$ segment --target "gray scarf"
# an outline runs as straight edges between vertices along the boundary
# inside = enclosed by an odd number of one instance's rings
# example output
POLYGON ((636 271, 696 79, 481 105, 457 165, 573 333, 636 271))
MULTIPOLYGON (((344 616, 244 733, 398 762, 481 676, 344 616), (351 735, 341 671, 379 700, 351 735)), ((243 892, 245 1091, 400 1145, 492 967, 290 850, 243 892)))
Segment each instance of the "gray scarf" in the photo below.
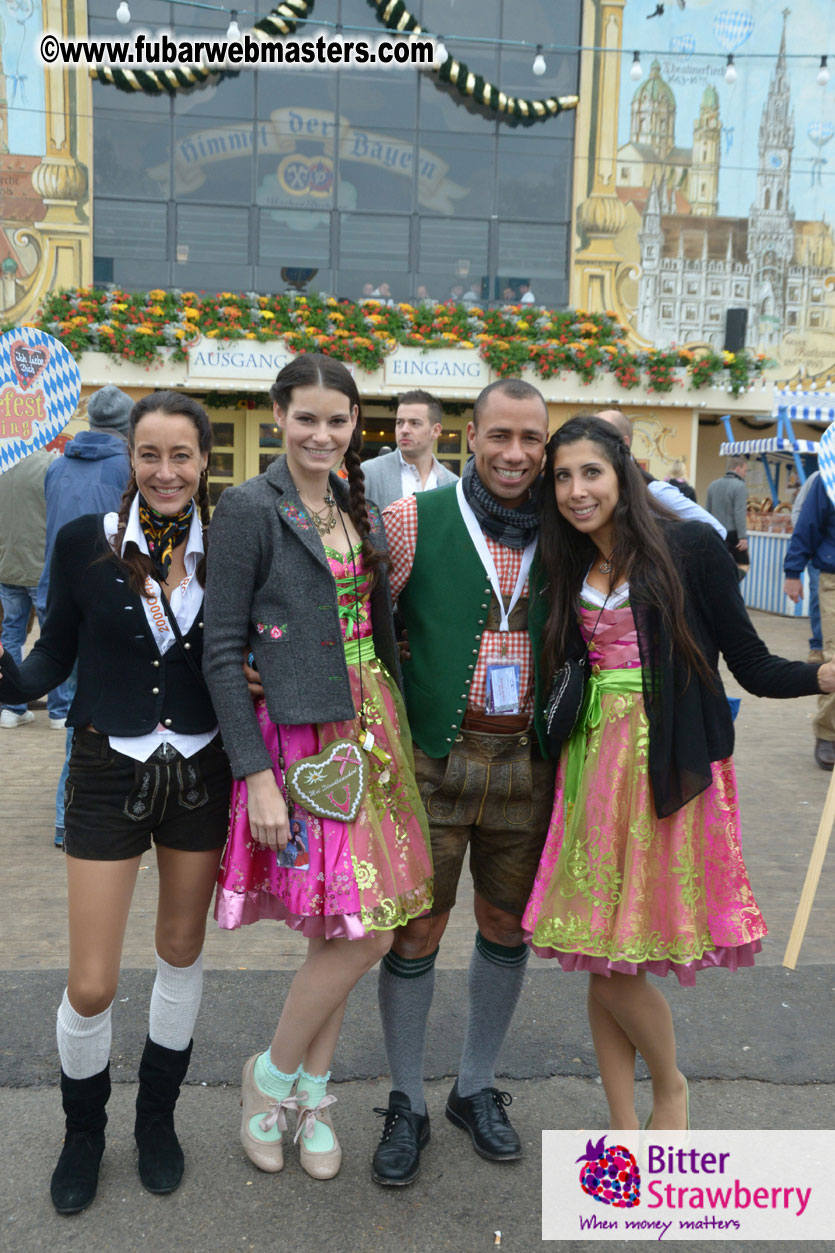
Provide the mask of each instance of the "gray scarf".
POLYGON ((465 498, 472 509, 482 530, 491 538, 510 548, 524 548, 536 537, 538 529, 538 518, 534 490, 528 500, 516 508, 505 507, 491 495, 481 480, 475 467, 475 460, 472 456, 463 470, 462 485, 465 498))

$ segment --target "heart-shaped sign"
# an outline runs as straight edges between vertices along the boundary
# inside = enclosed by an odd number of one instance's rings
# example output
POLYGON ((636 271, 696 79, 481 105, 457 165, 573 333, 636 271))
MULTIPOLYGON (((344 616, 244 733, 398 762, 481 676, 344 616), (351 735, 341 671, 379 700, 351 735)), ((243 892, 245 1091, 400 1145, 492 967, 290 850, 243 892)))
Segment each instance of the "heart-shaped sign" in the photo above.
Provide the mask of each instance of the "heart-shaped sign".
POLYGON ((338 739, 317 755, 301 759, 288 768, 286 775, 287 788, 294 799, 312 813, 334 820, 353 821, 358 812, 367 786, 368 766, 366 756, 355 742, 345 739, 338 739))
POLYGON ((68 349, 47 333, 31 327, 18 327, 0 337, 0 473, 9 469, 35 450, 45 447, 56 437, 73 415, 77 407, 81 389, 80 371, 68 349))

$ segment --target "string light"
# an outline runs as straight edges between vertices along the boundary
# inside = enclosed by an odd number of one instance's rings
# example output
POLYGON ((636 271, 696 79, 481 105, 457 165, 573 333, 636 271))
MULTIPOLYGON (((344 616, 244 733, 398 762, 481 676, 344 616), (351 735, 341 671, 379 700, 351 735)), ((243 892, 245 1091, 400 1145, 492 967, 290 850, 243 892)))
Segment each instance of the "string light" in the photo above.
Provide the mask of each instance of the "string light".
POLYGON ((532 71, 534 75, 541 76, 545 74, 547 66, 543 53, 543 46, 538 43, 535 57, 532 66, 532 71))
POLYGON ((226 33, 226 38, 231 41, 240 40, 241 35, 241 31, 237 21, 238 10, 231 10, 230 21, 226 33))
POLYGON ((738 75, 734 63, 734 58, 733 54, 729 54, 727 58, 727 63, 724 78, 726 83, 730 85, 734 84, 737 80, 738 75))
POLYGON ((629 73, 630 79, 635 82, 638 82, 642 77, 643 72, 640 58, 640 54, 637 50, 634 52, 633 61, 629 73))
POLYGON ((828 83, 830 79, 830 72, 828 69, 826 54, 821 56, 820 67, 816 77, 816 81, 819 86, 825 87, 828 83))
POLYGON ((441 66, 449 59, 449 55, 443 40, 443 36, 439 34, 436 39, 435 48, 435 64, 441 66))
POLYGON ((116 11, 116 19, 121 24, 128 24, 132 18, 127 0, 121 0, 116 11))

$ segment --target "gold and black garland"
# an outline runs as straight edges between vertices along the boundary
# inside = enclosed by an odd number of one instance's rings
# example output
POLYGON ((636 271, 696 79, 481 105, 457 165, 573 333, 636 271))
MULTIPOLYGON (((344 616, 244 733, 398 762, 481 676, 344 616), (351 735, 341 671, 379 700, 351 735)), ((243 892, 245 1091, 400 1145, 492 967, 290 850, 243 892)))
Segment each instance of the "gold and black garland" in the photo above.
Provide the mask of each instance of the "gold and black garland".
MULTIPOLYGON (((443 64, 423 67, 421 72, 431 74, 440 82, 451 86, 466 100, 486 111, 498 114, 511 125, 530 126, 578 106, 577 95, 536 99, 525 99, 507 95, 479 75, 472 73, 465 63, 449 56, 443 64)), ((154 70, 130 70, 112 66, 102 66, 91 70, 91 77, 127 92, 141 91, 148 94, 174 93, 204 84, 210 79, 216 81, 235 76, 241 71, 215 70, 201 64, 154 70)), ((281 38, 293 34, 300 23, 310 17, 316 0, 284 0, 254 25, 254 32, 262 38, 281 38)), ((400 34, 431 35, 416 20, 401 0, 367 0, 378 20, 389 30, 400 34)))
MULTIPOLYGON (((442 82, 451 84, 463 97, 471 100, 486 110, 503 115, 511 125, 530 126, 554 116, 565 110, 577 108, 578 96, 552 97, 540 99, 523 99, 506 95, 479 75, 472 73, 465 63, 449 56, 442 66, 435 65, 423 70, 434 75, 442 82)), ((374 10, 377 17, 389 30, 407 34, 432 34, 424 30, 408 10, 402 0, 366 0, 374 10)))
MULTIPOLYGON (((91 78, 108 85, 112 85, 125 92, 142 92, 149 95, 172 94, 205 84, 210 80, 218 82, 239 75, 239 70, 216 70, 201 63, 155 70, 130 70, 114 66, 100 66, 90 70, 91 78)), ((283 0, 255 24, 254 31, 263 38, 279 38, 292 35, 300 24, 310 16, 316 0, 283 0)))

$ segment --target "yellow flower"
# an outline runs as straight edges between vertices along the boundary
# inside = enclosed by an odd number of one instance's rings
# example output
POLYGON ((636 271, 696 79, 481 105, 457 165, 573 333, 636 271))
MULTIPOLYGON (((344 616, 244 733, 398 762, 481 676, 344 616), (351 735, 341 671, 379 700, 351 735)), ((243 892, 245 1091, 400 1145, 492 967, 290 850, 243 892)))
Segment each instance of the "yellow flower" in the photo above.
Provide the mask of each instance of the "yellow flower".
POLYGON ((472 348, 475 346, 472 341, 466 340, 460 341, 460 346, 464 348, 472 348))
POLYGON ((128 306, 127 303, 122 302, 118 303, 114 303, 112 307, 114 310, 121 311, 125 310, 128 306))
POLYGON ((730 365, 733 364, 736 358, 734 353, 726 350, 724 350, 722 354, 723 360, 726 365, 730 365))
POLYGON ((191 305, 190 305, 183 308, 182 312, 187 319, 193 320, 199 317, 200 311, 191 305))
POLYGON ((144 326, 134 327, 135 334, 151 335, 157 333, 155 328, 144 326))
POLYGON ((179 339, 183 339, 186 334, 185 329, 179 328, 174 331, 174 336, 179 339))
POLYGON ((258 335, 254 332, 248 332, 244 335, 246 339, 256 339, 258 335))
POLYGON ((219 335, 219 330, 215 328, 206 331, 207 337, 214 338, 219 335))
POLYGON ((166 295, 166 291, 159 289, 154 289, 148 292, 148 298, 155 301, 163 300, 166 295))
POLYGON ((521 319, 516 323, 517 329, 521 330, 525 330, 529 329, 530 324, 525 319, 521 319))
POLYGON ((150 306, 148 312, 155 316, 164 316, 165 311, 160 305, 154 305, 150 306))
POLYGON ((275 314, 268 310, 263 310, 261 314, 262 320, 270 321, 275 319, 275 314))
POLYGON ((340 322, 344 321, 344 314, 337 311, 330 314, 331 321, 336 322, 340 322))

